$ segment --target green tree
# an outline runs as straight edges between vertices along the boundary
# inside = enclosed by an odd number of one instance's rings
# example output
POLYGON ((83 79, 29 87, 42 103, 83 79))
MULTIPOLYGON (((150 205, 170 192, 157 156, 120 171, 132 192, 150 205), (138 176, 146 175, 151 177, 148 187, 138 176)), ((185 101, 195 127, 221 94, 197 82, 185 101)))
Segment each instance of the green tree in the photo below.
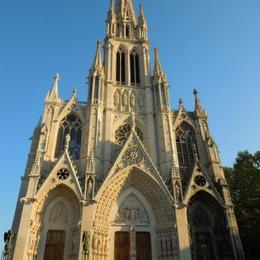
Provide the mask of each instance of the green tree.
POLYGON ((236 160, 232 168, 225 168, 225 174, 230 187, 231 194, 235 207, 235 212, 239 228, 240 234, 246 257, 249 260, 255 260, 260 259, 260 150, 254 154, 252 154, 247 151, 243 151, 238 153, 236 160))

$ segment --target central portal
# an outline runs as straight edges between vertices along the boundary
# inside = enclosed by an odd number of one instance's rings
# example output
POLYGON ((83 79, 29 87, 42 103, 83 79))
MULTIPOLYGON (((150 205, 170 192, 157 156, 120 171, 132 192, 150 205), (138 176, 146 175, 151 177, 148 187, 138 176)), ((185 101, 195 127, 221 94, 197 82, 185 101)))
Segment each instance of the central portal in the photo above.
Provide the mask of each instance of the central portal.
POLYGON ((116 232, 115 235, 115 253, 114 260, 130 260, 130 255, 136 255, 136 260, 152 260, 151 247, 151 240, 150 233, 148 232, 137 232, 136 235, 136 239, 130 241, 130 233, 128 232, 116 232), (131 243, 135 243, 134 245, 131 243), (136 252, 132 251, 136 250, 136 252))

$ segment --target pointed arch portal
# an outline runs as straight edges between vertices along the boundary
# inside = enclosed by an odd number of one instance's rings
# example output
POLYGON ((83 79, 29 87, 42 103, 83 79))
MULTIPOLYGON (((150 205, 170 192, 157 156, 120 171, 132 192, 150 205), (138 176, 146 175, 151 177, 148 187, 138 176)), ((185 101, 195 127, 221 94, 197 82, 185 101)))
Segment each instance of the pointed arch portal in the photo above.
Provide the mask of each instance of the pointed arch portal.
POLYGON ((177 238, 175 228, 175 217, 170 195, 165 191, 153 177, 136 166, 132 166, 125 170, 117 173, 100 192, 97 197, 97 202, 94 220, 95 224, 93 247, 92 248, 92 256, 94 259, 105 254, 105 259, 113 259, 118 253, 117 249, 121 252, 121 247, 126 248, 130 248, 130 258, 134 255, 138 255, 140 260, 160 259, 164 256, 164 259, 175 259, 178 254, 177 238), (94 241, 105 241, 106 245, 100 246, 104 248, 110 248, 105 252, 100 252, 97 247, 98 243, 94 241), (128 242, 127 233, 130 237, 130 245, 128 242), (157 249, 158 242, 163 246, 157 249), (118 232, 126 232, 127 234, 118 232), (164 212, 163 217, 161 212, 164 212))
POLYGON ((223 210, 216 200, 212 196, 205 192, 201 191, 194 195, 191 199, 188 208, 188 220, 190 228, 191 243, 192 249, 192 260, 199 260, 208 259, 213 260, 222 259, 233 260, 232 251, 229 234, 227 227, 223 210))

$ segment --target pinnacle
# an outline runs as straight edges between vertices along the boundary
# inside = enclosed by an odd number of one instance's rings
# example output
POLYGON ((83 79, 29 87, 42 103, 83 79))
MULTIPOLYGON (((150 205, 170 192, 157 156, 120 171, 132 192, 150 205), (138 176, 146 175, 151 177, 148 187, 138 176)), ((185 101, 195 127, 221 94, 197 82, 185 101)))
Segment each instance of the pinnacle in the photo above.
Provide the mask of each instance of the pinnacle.
POLYGON ((97 49, 96 54, 93 65, 93 69, 101 69, 103 68, 102 55, 102 43, 99 39, 97 42, 97 49))
POLYGON ((50 92, 48 92, 47 98, 52 100, 56 100, 59 96, 58 89, 58 82, 60 79, 60 77, 58 73, 56 74, 55 75, 53 80, 53 84, 50 92))
POLYGON ((166 80, 166 77, 164 72, 162 68, 162 66, 160 62, 158 49, 156 46, 154 49, 155 60, 154 65, 154 77, 160 78, 161 77, 166 80))

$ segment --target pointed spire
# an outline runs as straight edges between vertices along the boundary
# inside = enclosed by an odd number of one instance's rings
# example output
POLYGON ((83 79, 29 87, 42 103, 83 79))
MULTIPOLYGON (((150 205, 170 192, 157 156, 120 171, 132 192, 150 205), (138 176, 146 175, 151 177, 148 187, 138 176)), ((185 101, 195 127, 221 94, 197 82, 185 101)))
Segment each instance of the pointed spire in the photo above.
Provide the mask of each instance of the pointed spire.
POLYGON ((60 77, 58 73, 54 76, 54 78, 53 85, 51 90, 49 96, 50 99, 54 99, 58 98, 58 82, 60 79, 60 77))
POLYGON ((60 101, 59 96, 58 82, 60 79, 59 73, 54 76, 53 83, 52 87, 50 91, 48 91, 45 101, 47 102, 48 101, 52 102, 55 101, 60 101))
POLYGON ((140 11, 138 12, 140 12, 139 17, 139 23, 144 24, 146 24, 146 19, 144 13, 144 7, 141 3, 139 7, 140 11))
POLYGON ((131 0, 117 0, 116 3, 116 8, 117 14, 121 16, 123 18, 128 11, 130 12, 130 17, 136 26, 136 17, 134 9, 133 1, 131 0))
POLYGON ((195 98, 195 112, 197 116, 206 116, 206 113, 204 109, 201 104, 198 94, 198 91, 195 89, 194 88, 193 94, 195 98))
POLYGON ((166 76, 162 68, 162 66, 160 62, 158 48, 154 48, 154 56, 155 54, 154 59, 155 59, 154 64, 154 77, 158 79, 160 78, 164 81, 166 81, 166 76))
POLYGON ((99 39, 97 42, 97 48, 95 58, 93 64, 93 71, 98 70, 98 71, 103 70, 102 54, 102 43, 99 39))

